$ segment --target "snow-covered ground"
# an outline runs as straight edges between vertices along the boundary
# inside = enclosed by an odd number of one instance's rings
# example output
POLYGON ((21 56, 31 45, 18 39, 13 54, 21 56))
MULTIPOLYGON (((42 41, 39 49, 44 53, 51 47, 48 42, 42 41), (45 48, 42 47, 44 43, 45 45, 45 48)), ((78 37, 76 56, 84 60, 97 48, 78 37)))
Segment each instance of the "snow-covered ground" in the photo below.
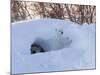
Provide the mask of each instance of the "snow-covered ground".
POLYGON ((88 69, 94 69, 95 67, 95 29, 95 24, 88 25, 88 24, 81 25, 68 21, 53 19, 41 19, 39 20, 34 20, 21 22, 15 23, 12 24, 12 72, 13 74, 20 73, 40 72, 60 71, 71 70, 88 69), (48 51, 43 53, 30 54, 30 47, 33 42, 37 40, 37 41, 42 39, 43 43, 41 41, 40 44, 44 46, 48 51), (57 41, 55 29, 59 28, 60 26, 63 30, 62 41, 64 41, 63 44, 63 46, 61 46, 62 44, 60 43, 59 45, 58 39, 57 41), (62 47, 57 47, 60 46, 62 47))

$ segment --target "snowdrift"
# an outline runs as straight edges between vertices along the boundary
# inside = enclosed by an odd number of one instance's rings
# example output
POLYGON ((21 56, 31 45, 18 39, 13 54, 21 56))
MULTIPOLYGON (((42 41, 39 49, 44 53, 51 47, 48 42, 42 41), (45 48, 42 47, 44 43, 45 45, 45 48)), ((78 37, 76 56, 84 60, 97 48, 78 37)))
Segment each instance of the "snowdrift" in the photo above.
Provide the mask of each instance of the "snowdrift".
POLYGON ((39 20, 34 20, 21 22, 15 23, 12 24, 12 61, 12 74, 21 73, 28 73, 33 72, 31 73, 42 72, 60 71, 71 70, 90 69, 94 69, 95 67, 95 30, 95 24, 87 25, 89 24, 79 25, 78 24, 68 21, 53 19, 41 19, 39 20), (37 40, 38 41, 40 40, 43 39, 41 40, 46 42, 38 42, 49 51, 46 52, 33 54, 30 54, 30 47, 33 42, 37 40), (54 45, 55 41, 57 44, 57 40, 55 38, 55 29, 60 26, 62 26, 63 30, 63 39, 61 39, 65 42, 63 47, 61 48, 57 48, 55 44, 54 45), (71 43, 68 42, 68 39, 71 40, 71 43), (67 44, 66 41, 66 36, 67 38, 67 44))

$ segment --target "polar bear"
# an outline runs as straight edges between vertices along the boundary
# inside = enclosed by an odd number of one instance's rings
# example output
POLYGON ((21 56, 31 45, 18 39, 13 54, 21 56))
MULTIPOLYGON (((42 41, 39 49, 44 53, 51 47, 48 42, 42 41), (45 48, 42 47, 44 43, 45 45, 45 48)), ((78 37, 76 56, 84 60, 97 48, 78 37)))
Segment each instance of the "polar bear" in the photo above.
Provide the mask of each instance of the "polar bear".
POLYGON ((66 32, 64 32, 64 30, 63 26, 58 25, 57 29, 56 27, 55 30, 55 35, 54 39, 55 37, 54 42, 54 47, 57 49, 61 49, 65 47, 69 47, 71 45, 72 41, 73 40, 69 39, 71 38, 66 35, 65 37, 66 32))

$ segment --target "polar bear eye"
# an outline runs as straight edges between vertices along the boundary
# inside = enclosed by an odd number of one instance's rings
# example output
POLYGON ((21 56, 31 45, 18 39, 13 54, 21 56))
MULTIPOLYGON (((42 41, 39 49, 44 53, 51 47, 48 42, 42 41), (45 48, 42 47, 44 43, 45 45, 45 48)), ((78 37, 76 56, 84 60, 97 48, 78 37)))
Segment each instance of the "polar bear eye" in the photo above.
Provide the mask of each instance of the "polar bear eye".
POLYGON ((63 31, 59 30, 60 34, 63 34, 63 31))

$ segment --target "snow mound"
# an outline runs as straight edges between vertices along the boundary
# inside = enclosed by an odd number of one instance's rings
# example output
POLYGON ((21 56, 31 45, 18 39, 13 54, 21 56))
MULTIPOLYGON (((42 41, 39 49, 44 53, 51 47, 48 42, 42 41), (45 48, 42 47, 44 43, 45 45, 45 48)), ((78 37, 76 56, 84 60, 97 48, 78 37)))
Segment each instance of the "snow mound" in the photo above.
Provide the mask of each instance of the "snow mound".
POLYGON ((86 24, 82 25, 82 26, 72 22, 63 20, 51 19, 41 19, 39 20, 34 20, 22 22, 14 23, 12 25, 12 72, 13 74, 20 73, 40 72, 58 71, 69 70, 90 69, 94 69, 95 67, 95 29, 95 24, 90 25, 86 24), (33 42, 35 42, 35 41, 39 43, 43 47, 48 51, 43 53, 38 53, 31 55, 30 52, 30 47, 33 42), (60 26, 63 28, 63 32, 62 39, 63 45, 60 42, 60 46, 55 35, 55 29, 60 26), (59 48, 57 47, 62 46, 59 48))

